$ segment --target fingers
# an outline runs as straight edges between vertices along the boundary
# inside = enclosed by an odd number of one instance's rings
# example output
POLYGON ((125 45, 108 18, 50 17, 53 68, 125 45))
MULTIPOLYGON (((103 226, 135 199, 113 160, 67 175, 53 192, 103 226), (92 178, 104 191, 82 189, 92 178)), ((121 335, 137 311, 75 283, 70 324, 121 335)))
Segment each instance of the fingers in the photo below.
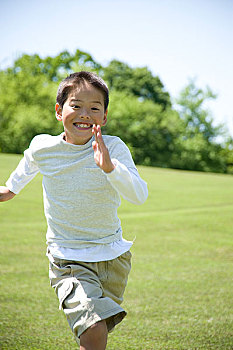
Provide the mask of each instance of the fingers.
POLYGON ((95 137, 95 141, 97 138, 97 128, 95 124, 94 123, 92 129, 92 133, 95 137))
POLYGON ((94 151, 96 151, 98 147, 98 145, 96 141, 93 141, 92 143, 92 147, 94 151))
POLYGON ((101 134, 102 136, 101 132, 101 128, 100 125, 93 124, 92 131, 92 132, 95 136, 96 138, 100 136, 101 134))
POLYGON ((101 129, 100 125, 96 125, 94 124, 92 130, 92 132, 95 136, 95 140, 92 142, 92 146, 94 151, 94 158, 96 163, 104 172, 108 173, 112 171, 113 171, 114 167, 115 167, 111 160, 108 150, 108 149, 105 144, 102 136, 101 129))
POLYGON ((94 124, 92 128, 92 132, 95 136, 95 140, 98 144, 101 149, 104 145, 105 146, 103 139, 101 130, 101 126, 99 125, 94 124))

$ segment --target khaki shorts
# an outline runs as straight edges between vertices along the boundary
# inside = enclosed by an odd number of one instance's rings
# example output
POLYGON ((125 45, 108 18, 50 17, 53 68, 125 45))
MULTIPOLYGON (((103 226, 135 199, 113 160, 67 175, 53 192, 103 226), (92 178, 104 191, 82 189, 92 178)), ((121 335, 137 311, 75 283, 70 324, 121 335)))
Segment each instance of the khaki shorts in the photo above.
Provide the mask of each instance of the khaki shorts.
POLYGON ((52 257, 50 253, 47 253, 50 261, 49 272, 50 281, 51 285, 55 290, 59 300, 60 305, 60 309, 63 309, 69 324, 75 336, 79 338, 84 331, 92 325, 101 320, 106 320, 107 326, 109 332, 126 316, 126 312, 119 306, 123 300, 123 295, 127 282, 128 277, 131 267, 131 253, 128 251, 117 258, 112 260, 94 263, 79 262, 60 259, 52 257))

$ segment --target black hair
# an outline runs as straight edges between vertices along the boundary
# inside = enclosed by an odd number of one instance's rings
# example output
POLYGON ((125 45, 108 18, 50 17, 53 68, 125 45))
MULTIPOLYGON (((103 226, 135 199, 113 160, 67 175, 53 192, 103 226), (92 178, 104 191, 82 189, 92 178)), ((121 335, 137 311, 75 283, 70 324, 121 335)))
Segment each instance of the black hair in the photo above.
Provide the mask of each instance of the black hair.
POLYGON ((61 82, 58 88, 56 101, 63 109, 63 106, 68 97, 69 94, 75 86, 79 86, 80 84, 84 84, 85 82, 93 86, 98 89, 103 93, 104 99, 104 109, 106 112, 109 102, 109 91, 107 85, 101 77, 94 73, 86 71, 81 71, 79 72, 73 73, 71 74, 61 82))

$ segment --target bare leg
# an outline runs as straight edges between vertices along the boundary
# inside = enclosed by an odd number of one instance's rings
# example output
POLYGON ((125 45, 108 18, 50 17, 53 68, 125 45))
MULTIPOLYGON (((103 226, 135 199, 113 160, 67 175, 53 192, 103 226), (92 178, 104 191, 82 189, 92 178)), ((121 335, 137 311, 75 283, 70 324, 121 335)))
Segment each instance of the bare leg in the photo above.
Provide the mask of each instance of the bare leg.
POLYGON ((80 337, 80 350, 106 350, 108 332, 107 329, 106 321, 104 320, 99 322, 98 322, 86 330, 80 337))

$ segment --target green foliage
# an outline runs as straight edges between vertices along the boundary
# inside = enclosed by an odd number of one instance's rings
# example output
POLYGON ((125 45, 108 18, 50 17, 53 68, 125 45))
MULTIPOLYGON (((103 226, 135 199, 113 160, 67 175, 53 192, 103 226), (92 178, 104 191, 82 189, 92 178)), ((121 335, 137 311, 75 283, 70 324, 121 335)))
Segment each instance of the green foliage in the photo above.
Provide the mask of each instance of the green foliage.
POLYGON ((169 109, 164 110, 162 106, 149 100, 140 101, 137 97, 127 95, 123 92, 113 91, 111 95, 108 122, 104 131, 105 133, 114 134, 122 138, 128 145, 137 164, 149 165, 166 167, 169 163, 169 160, 171 153, 174 149, 175 138, 178 136, 182 129, 182 122, 179 117, 178 113, 169 109))
POLYGON ((84 68, 90 70, 100 71, 101 65, 95 62, 90 54, 84 52, 76 49, 75 55, 71 55, 68 51, 61 52, 58 56, 52 57, 49 56, 44 59, 41 58, 37 55, 24 55, 15 61, 13 69, 8 70, 14 73, 23 72, 27 75, 34 75, 32 76, 42 75, 46 77, 49 81, 57 81, 63 78, 69 74, 77 70, 84 68))
POLYGON ((103 78, 107 81, 110 89, 115 89, 119 91, 123 91, 128 94, 133 95, 138 97, 142 100, 147 99, 161 105, 165 109, 171 105, 170 97, 168 93, 164 91, 164 87, 158 76, 154 77, 147 67, 139 68, 131 68, 126 64, 116 60, 112 60, 109 64, 104 70, 103 78))
POLYGON ((203 138, 208 141, 212 141, 215 137, 222 134, 222 126, 214 127, 213 124, 213 119, 209 111, 202 106, 210 99, 215 99, 216 95, 212 92, 210 88, 208 87, 204 90, 197 87, 194 80, 191 80, 187 86, 182 90, 178 99, 177 98, 177 103, 180 107, 180 115, 183 120, 185 124, 186 135, 191 138, 198 134, 202 134, 203 138))
POLYGON ((184 124, 185 133, 176 139, 177 147, 177 154, 173 155, 172 167, 183 169, 204 171, 227 172, 227 167, 226 158, 222 157, 223 153, 222 154, 223 147, 220 143, 216 142, 217 137, 224 137, 224 129, 222 125, 215 127, 213 124, 213 119, 210 112, 205 107, 205 103, 210 99, 216 98, 216 95, 208 87, 204 90, 197 87, 192 79, 187 86, 182 90, 179 97, 176 102, 177 102, 180 116, 184 124))
POLYGON ((0 152, 15 153, 22 153, 28 146, 31 140, 36 134, 47 133, 54 135, 62 132, 62 124, 56 121, 54 110, 57 89, 59 81, 71 73, 80 70, 87 70, 97 72, 107 81, 110 89, 110 103, 107 127, 103 128, 103 132, 119 136, 127 143, 137 164, 193 170, 233 173, 233 143, 232 138, 226 137, 222 127, 214 127, 211 114, 205 107, 206 101, 216 97, 209 88, 199 89, 191 80, 181 93, 177 101, 176 107, 172 106, 170 98, 158 76, 154 76, 146 67, 134 68, 120 61, 112 60, 105 68, 96 62, 91 55, 78 49, 73 55, 65 51, 54 57, 47 57, 43 59, 38 55, 23 55, 15 61, 13 67, 0 72, 0 152), (220 143, 216 142, 220 136, 223 141, 220 143))
POLYGON ((49 81, 44 75, 33 75, 29 76, 28 73, 22 70, 17 73, 11 71, 5 72, 0 72, 0 101, 0 129, 5 131, 0 133, 0 150, 3 152, 18 153, 22 153, 25 148, 27 148, 32 137, 39 133, 50 133, 55 134, 59 131, 60 125, 56 123, 54 109, 54 96, 56 93, 56 84, 49 81))
POLYGON ((228 137, 225 142, 224 147, 222 147, 220 154, 220 156, 225 162, 227 169, 227 173, 233 174, 233 139, 230 137, 228 137))
POLYGON ((222 156, 222 146, 219 144, 212 143, 207 142, 203 135, 200 133, 198 133, 192 137, 186 137, 181 136, 175 140, 175 148, 176 152, 171 155, 170 166, 172 168, 192 170, 200 171, 213 172, 226 172, 227 168, 226 161, 222 156))

